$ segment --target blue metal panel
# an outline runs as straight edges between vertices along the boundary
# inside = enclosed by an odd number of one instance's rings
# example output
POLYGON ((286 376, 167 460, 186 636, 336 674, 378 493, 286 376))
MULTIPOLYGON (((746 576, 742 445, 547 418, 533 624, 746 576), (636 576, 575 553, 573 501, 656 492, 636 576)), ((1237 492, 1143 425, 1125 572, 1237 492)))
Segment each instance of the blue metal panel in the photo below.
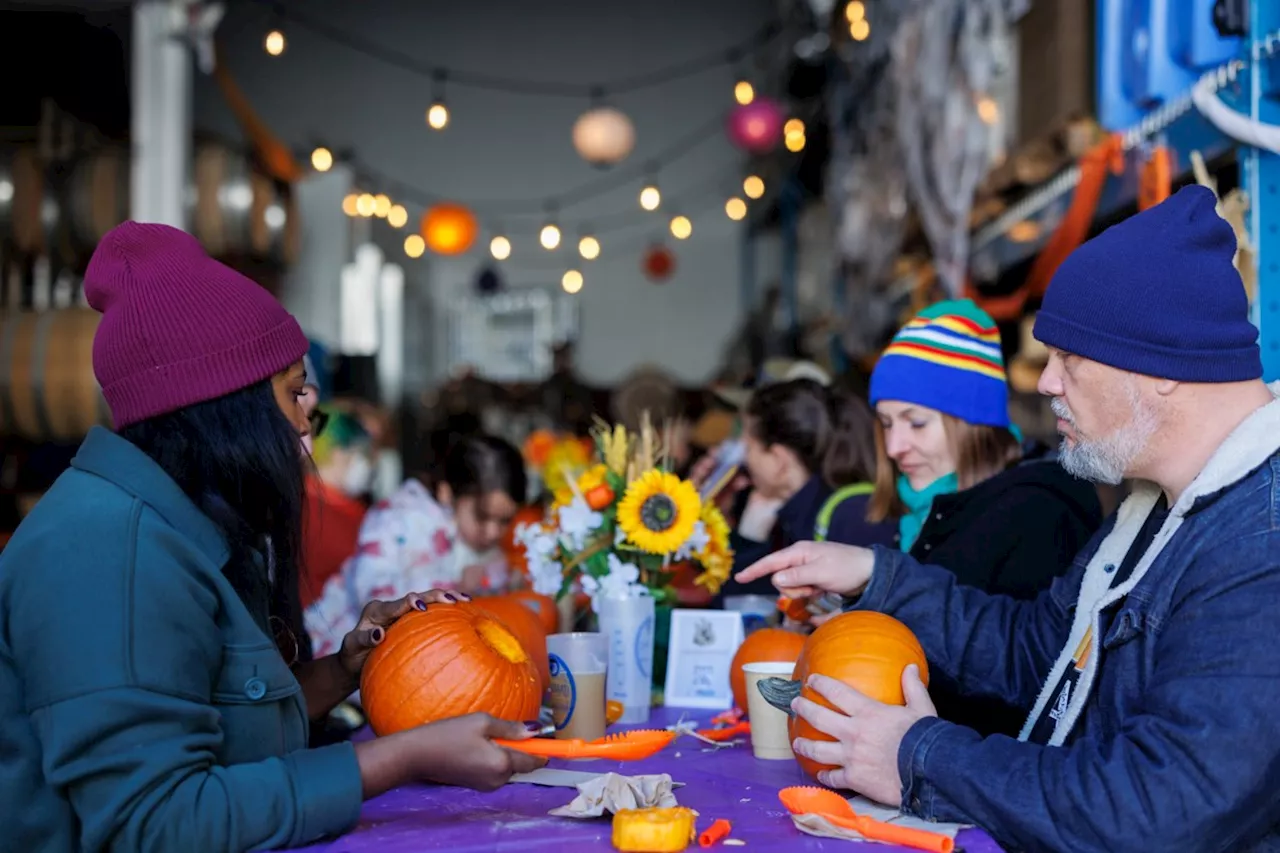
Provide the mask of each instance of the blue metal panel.
POLYGON ((1240 52, 1240 39, 1219 37, 1212 23, 1213 0, 1097 0, 1096 16, 1098 120, 1107 129, 1119 130, 1137 123, 1148 112, 1187 90, 1202 71, 1228 61, 1240 52))
MULTIPOLYGON (((1269 382, 1280 378, 1280 155, 1249 148, 1241 150, 1245 177, 1251 203, 1250 230, 1253 245, 1257 253, 1258 280, 1253 313, 1260 330, 1264 376, 1269 382)), ((1277 100, 1277 91, 1280 86, 1280 72, 1274 60, 1262 60, 1251 64, 1248 75, 1250 94, 1248 112, 1254 118, 1270 125, 1280 125, 1280 104, 1277 100)), ((1280 28, 1280 2, 1250 2, 1250 37, 1255 41, 1280 28)))

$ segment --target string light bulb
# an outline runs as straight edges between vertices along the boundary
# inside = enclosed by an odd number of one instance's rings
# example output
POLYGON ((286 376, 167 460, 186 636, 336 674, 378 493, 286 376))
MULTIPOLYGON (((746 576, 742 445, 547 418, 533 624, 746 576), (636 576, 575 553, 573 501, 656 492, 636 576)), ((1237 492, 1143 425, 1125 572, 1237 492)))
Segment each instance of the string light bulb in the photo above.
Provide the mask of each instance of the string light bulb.
POLYGON ((593 236, 585 236, 580 239, 578 246, 579 253, 584 260, 593 260, 599 257, 601 251, 601 247, 598 239, 593 236))
POLYGON ((561 283, 563 290, 569 294, 575 294, 581 291, 584 282, 584 278, 581 272, 574 269, 570 269, 564 273, 561 283))
POLYGON ((784 125, 784 142, 787 150, 794 153, 802 151, 805 146, 805 124, 800 118, 790 118, 784 125))
POLYGON ((331 151, 324 147, 318 147, 311 153, 311 162, 314 169, 318 172, 327 172, 333 165, 334 159, 331 151))
POLYGON ((793 153, 797 153, 803 150, 806 144, 806 139, 804 133, 788 135, 784 139, 786 149, 793 153))
POLYGON ((747 211, 747 204, 743 199, 736 197, 732 197, 725 203, 725 211, 727 216, 734 221, 740 221, 745 218, 747 211))
POLYGON ((863 0, 851 0, 845 7, 845 16, 847 21, 852 24, 865 19, 866 10, 863 0))
POLYGON ((510 241, 506 236, 498 235, 492 238, 490 242, 490 252, 493 258, 500 261, 505 260, 510 257, 512 247, 510 241))
POLYGON ((669 226, 671 234, 677 239, 684 240, 691 236, 692 230, 692 224, 689 218, 679 214, 672 219, 669 226))
POLYGON ((424 238, 417 234, 410 234, 405 238, 404 245, 404 250, 407 256, 413 259, 419 258, 425 253, 426 245, 424 238))
POLYGON ((544 249, 549 251, 554 250, 560 245, 561 239, 561 231, 555 224, 547 223, 541 230, 539 238, 540 242, 544 249))
POLYGON ((654 211, 660 206, 661 200, 661 195, 658 187, 654 184, 647 184, 641 191, 639 195, 639 203, 642 208, 647 211, 654 211))
POLYGON ((279 29, 273 29, 265 36, 264 45, 266 51, 269 55, 278 57, 283 53, 286 47, 286 40, 284 35, 279 29))
POLYGON ((748 81, 744 79, 739 81, 735 84, 734 91, 734 96, 737 103, 744 106, 748 105, 754 101, 755 97, 755 91, 753 85, 748 81))
POLYGON ((850 23, 850 34, 852 39, 859 42, 864 41, 870 36, 870 23, 864 18, 850 23))
POLYGON ((366 218, 370 217, 374 214, 376 207, 376 201, 374 195, 367 193, 362 193, 357 199, 356 207, 359 215, 366 218))
POLYGON ((354 193, 349 193, 344 198, 342 204, 342 209, 345 214, 350 217, 354 217, 358 215, 358 195, 354 193))
POLYGON ((764 181, 759 177, 755 175, 751 175, 744 179, 743 186, 743 191, 746 196, 751 199, 759 199, 764 195, 765 189, 764 181))
POLYGON ((437 101, 430 106, 426 114, 426 123, 433 129, 438 131, 442 130, 448 125, 450 118, 450 114, 448 109, 442 101, 437 101))
POLYGON ((387 218, 390 212, 392 205, 391 199, 385 194, 379 194, 374 197, 375 204, 374 209, 374 215, 380 218, 387 218))
POLYGON ((401 228, 408 222, 408 214, 406 209, 403 205, 393 204, 387 214, 387 221, 390 226, 394 228, 401 228))

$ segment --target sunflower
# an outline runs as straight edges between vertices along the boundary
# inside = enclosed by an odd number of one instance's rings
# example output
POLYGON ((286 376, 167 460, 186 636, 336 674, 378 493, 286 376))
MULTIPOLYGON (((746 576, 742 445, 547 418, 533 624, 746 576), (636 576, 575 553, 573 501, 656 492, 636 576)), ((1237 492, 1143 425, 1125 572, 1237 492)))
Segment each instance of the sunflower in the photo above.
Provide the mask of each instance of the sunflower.
POLYGON ((701 559, 703 570, 694 580, 695 584, 703 587, 714 596, 728 578, 732 568, 732 558, 728 553, 716 552, 709 548, 701 559))
POLYGON ((701 501, 696 489, 691 483, 672 474, 652 469, 635 480, 628 487, 617 511, 617 522, 630 541, 641 550, 653 554, 668 554, 676 551, 691 535, 698 520, 701 509, 701 501))
POLYGON ((702 552, 706 554, 715 553, 722 554, 731 553, 729 547, 730 528, 726 520, 718 508, 711 502, 703 504, 700 516, 709 537, 709 542, 702 552))

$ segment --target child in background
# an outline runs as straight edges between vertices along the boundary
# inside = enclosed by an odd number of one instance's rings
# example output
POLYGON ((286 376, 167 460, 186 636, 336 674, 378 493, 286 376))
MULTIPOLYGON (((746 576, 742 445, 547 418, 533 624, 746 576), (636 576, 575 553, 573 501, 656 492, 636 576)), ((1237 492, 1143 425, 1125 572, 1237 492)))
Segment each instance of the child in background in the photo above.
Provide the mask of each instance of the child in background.
POLYGON ((325 584, 322 595, 305 611, 306 625, 317 655, 330 653, 355 623, 363 606, 370 600, 394 598, 416 589, 450 589, 465 599, 468 594, 505 586, 507 567, 500 548, 503 535, 526 496, 527 484, 523 459, 516 449, 501 439, 483 434, 460 438, 449 448, 439 469, 423 479, 409 478, 396 493, 369 511, 360 530, 356 552, 325 584))

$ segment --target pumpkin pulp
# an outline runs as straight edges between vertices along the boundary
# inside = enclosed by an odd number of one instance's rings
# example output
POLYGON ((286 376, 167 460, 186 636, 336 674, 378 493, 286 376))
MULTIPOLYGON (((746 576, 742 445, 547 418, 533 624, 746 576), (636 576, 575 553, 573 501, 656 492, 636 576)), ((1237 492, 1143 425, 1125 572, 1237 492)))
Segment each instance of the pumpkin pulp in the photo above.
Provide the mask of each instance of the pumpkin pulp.
POLYGON ((509 662, 515 664, 523 663, 529 660, 528 656, 521 643, 505 628, 492 619, 482 618, 476 621, 475 626, 476 631, 480 637, 490 648, 509 662))

